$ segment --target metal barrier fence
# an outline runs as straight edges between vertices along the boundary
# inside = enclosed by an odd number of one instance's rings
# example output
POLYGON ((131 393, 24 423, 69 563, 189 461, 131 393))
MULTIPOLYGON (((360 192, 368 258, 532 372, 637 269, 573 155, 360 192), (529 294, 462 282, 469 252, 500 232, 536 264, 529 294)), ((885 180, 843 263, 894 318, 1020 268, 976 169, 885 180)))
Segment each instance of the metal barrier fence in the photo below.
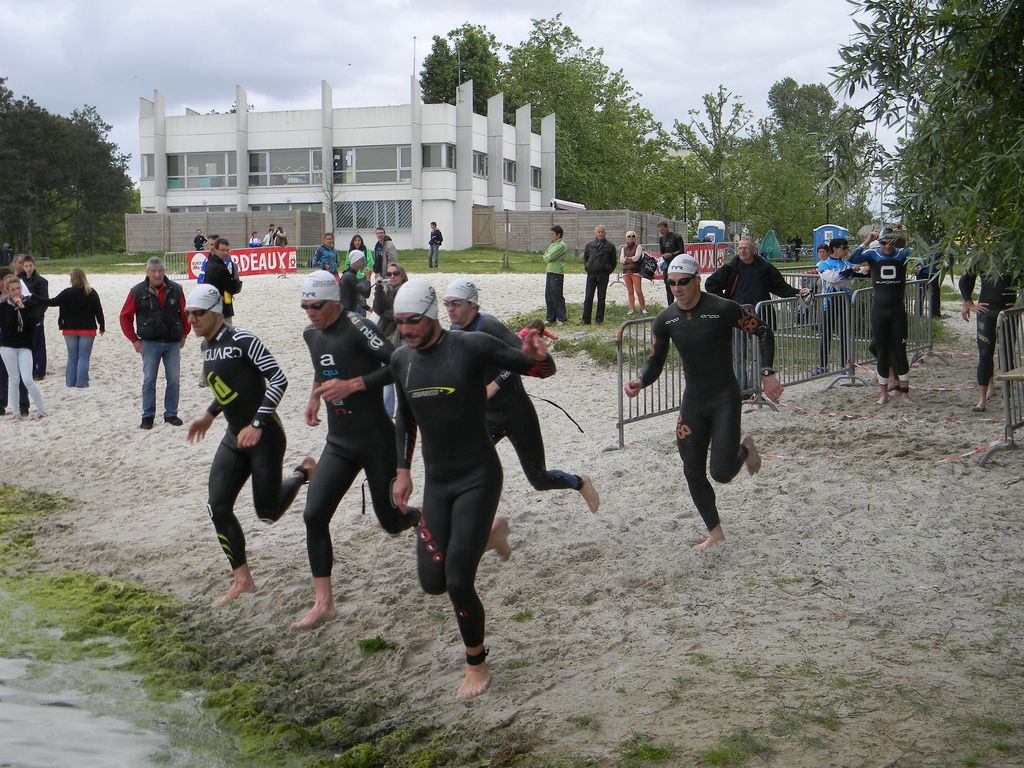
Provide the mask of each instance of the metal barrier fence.
POLYGON ((993 445, 980 457, 978 463, 983 466, 993 454, 1015 447, 1014 431, 1024 425, 1024 306, 1016 306, 1001 312, 997 322, 998 373, 994 378, 1002 384, 1004 408, 1004 440, 993 445))
MULTIPOLYGON (((760 302, 754 310, 772 328, 775 339, 775 357, 772 365, 783 387, 831 377, 828 389, 840 383, 849 386, 868 383, 857 374, 857 366, 868 366, 877 359, 871 348, 871 309, 874 297, 873 288, 867 287, 853 292, 852 297, 844 293, 814 294, 809 303, 797 297, 760 302)), ((678 354, 670 350, 661 378, 633 399, 626 398, 622 390, 626 381, 637 377, 649 353, 654 317, 628 321, 619 327, 617 338, 618 374, 618 419, 619 447, 624 446, 624 425, 678 410, 681 401, 684 382, 678 354)), ((908 319, 907 351, 914 361, 931 352, 933 343, 928 290, 918 290, 927 280, 907 281, 904 298, 908 319)), ((774 406, 762 396, 758 372, 762 366, 757 339, 737 329, 734 333, 733 354, 734 371, 744 398, 751 397, 754 404, 774 406)))
MULTIPOLYGON (((186 281, 192 279, 189 273, 187 260, 190 252, 165 252, 164 258, 168 278, 178 281, 186 281)), ((298 270, 310 270, 310 262, 318 246, 296 246, 296 266, 298 270)), ((339 259, 343 254, 339 253, 339 259)))

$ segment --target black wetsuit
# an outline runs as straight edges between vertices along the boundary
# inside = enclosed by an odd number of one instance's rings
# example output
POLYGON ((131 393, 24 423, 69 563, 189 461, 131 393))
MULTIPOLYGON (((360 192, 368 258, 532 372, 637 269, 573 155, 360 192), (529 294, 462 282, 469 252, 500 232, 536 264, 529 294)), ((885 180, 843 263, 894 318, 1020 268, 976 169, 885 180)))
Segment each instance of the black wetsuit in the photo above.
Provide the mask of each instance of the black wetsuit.
POLYGON ((486 426, 486 390, 488 366, 545 378, 556 370, 551 357, 537 363, 506 344, 484 333, 442 333, 435 343, 424 349, 402 346, 393 354, 391 362, 399 402, 396 429, 399 468, 409 469, 418 430, 422 430, 425 473, 422 516, 418 548, 418 574, 423 589, 432 595, 447 592, 453 605, 463 640, 467 648, 482 644, 484 635, 484 611, 474 586, 477 567, 486 545, 502 489, 502 468, 486 426))
POLYGON ((328 432, 327 441, 308 489, 304 517, 307 533, 307 549, 313 577, 331 576, 334 555, 328 526, 338 505, 361 469, 365 471, 374 511, 382 527, 390 534, 396 534, 417 524, 418 514, 413 508, 402 514, 393 503, 391 490, 396 464, 394 426, 383 408, 382 387, 393 382, 389 361, 394 348, 373 323, 344 311, 335 322, 321 331, 307 326, 303 336, 311 354, 315 382, 362 377, 366 388, 334 403, 326 403, 328 432))
POLYGON ((275 410, 288 384, 277 362, 259 339, 247 332, 224 324, 203 352, 203 376, 216 397, 207 410, 212 414, 224 413, 228 426, 211 465, 209 480, 208 509, 222 547, 233 570, 246 563, 244 534, 233 510, 235 501, 245 482, 251 475, 254 504, 257 516, 265 522, 276 522, 291 504, 304 480, 295 474, 282 481, 281 469, 286 445, 285 433, 275 410), (262 435, 255 446, 243 449, 236 445, 237 434, 258 416, 263 422, 262 435))
POLYGON ((745 332, 758 336, 762 365, 771 367, 774 357, 774 338, 770 328, 747 307, 743 307, 730 300, 702 292, 696 306, 686 311, 675 304, 660 313, 655 320, 652 330, 654 341, 652 354, 638 375, 646 387, 660 377, 669 349, 669 342, 674 343, 681 357, 685 383, 676 432, 677 444, 691 496, 708 530, 714 529, 719 523, 714 491, 707 477, 708 449, 711 445, 710 473, 715 482, 726 483, 733 479, 747 458, 747 448, 740 445, 741 398, 732 363, 733 330, 738 327, 745 332))
POLYGON ((870 320, 873 346, 876 354, 876 369, 879 383, 886 383, 891 369, 898 378, 906 380, 909 370, 909 363, 906 350, 906 339, 908 330, 905 303, 905 292, 907 259, 914 251, 909 248, 898 248, 888 257, 879 249, 866 249, 860 245, 848 259, 852 264, 868 262, 870 266, 873 292, 870 320))
MULTIPOLYGON (((982 276, 978 302, 988 304, 987 312, 976 314, 976 334, 979 353, 979 361, 977 369, 977 383, 981 386, 987 386, 992 382, 997 331, 997 322, 999 313, 1016 302, 1017 285, 1009 276, 1001 275, 994 278, 982 276)), ((964 273, 960 278, 958 287, 964 301, 970 301, 976 282, 975 274, 964 273)))
MULTIPOLYGON (((518 374, 490 368, 487 379, 497 384, 499 390, 488 400, 486 419, 489 432, 494 444, 507 436, 518 456, 525 475, 532 486, 539 491, 558 489, 579 490, 582 484, 582 477, 557 470, 548 470, 546 466, 544 443, 537 414, 518 374)), ((480 313, 463 329, 453 325, 452 330, 478 331, 495 337, 518 350, 522 342, 518 335, 493 316, 480 313)))

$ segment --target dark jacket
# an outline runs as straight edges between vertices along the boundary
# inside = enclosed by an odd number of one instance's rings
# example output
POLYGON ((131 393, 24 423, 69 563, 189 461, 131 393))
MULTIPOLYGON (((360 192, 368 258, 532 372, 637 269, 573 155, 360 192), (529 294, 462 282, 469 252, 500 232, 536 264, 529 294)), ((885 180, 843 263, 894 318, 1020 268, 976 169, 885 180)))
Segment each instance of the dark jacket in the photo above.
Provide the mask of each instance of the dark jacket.
POLYGON ((772 294, 785 298, 799 295, 799 289, 787 283, 778 269, 763 258, 755 256, 751 265, 744 265, 738 256, 730 262, 724 265, 707 278, 704 284, 705 290, 709 293, 728 298, 740 304, 756 305, 758 302, 770 299, 772 294))
POLYGON ((44 302, 50 306, 59 306, 58 327, 66 333, 76 331, 96 331, 97 325, 101 333, 105 332, 105 322, 102 308, 98 294, 94 289, 87 293, 81 287, 70 287, 63 290, 54 297, 44 302))
POLYGON ((180 342, 191 328, 183 316, 185 299, 182 287, 177 283, 165 278, 164 301, 161 305, 158 294, 150 290, 148 278, 132 287, 120 314, 122 330, 128 339, 134 341, 133 335, 137 334, 138 339, 145 341, 180 342), (133 334, 132 319, 136 329, 133 334))
POLYGON ((17 275, 22 279, 32 296, 37 299, 40 303, 37 308, 38 316, 37 322, 41 322, 46 312, 47 306, 44 300, 49 297, 48 282, 36 269, 31 278, 26 277, 24 272, 17 275))
POLYGON ((397 325, 395 324, 393 306, 397 291, 385 286, 382 280, 375 283, 372 310, 378 317, 378 326, 383 334, 393 343, 397 343, 397 325))
POLYGON ((594 239, 585 246, 583 257, 585 271, 589 274, 611 274, 615 269, 617 258, 617 247, 607 239, 601 240, 594 239))
POLYGON ((24 349, 32 349, 34 332, 41 316, 41 306, 34 298, 30 297, 24 300, 24 307, 20 310, 6 299, 0 300, 0 346, 24 349))
POLYGON ((227 294, 235 295, 242 290, 242 282, 237 276, 237 268, 232 261, 231 267, 218 257, 212 254, 207 261, 203 283, 214 286, 220 291, 224 302, 224 317, 229 318, 234 316, 233 304, 227 294))
POLYGON ((441 245, 443 242, 443 236, 439 228, 431 231, 430 236, 428 242, 431 245, 441 245))
POLYGON ((659 246, 659 251, 665 261, 671 262, 672 258, 677 255, 684 252, 685 248, 685 242, 682 236, 676 233, 670 231, 665 235, 661 235, 658 240, 659 246))

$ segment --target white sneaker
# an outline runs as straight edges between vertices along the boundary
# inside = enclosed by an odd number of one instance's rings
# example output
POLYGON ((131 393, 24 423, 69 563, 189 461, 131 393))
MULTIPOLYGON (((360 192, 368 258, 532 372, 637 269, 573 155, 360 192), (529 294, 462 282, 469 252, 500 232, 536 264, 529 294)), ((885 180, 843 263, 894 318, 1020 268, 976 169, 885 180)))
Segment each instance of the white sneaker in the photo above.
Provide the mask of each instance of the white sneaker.
POLYGON ((640 311, 640 314, 644 316, 648 315, 648 312, 646 308, 642 308, 640 311))
POLYGON ((626 314, 626 317, 633 317, 635 314, 633 310, 629 310, 626 314))

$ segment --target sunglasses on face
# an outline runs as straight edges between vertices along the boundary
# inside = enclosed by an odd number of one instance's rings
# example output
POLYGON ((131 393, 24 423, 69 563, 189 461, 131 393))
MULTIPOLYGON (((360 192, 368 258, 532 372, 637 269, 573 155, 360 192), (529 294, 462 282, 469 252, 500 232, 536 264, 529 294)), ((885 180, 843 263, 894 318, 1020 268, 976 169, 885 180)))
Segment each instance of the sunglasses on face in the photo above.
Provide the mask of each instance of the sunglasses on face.
POLYGON ((198 319, 206 315, 208 310, 199 309, 201 310, 186 310, 185 313, 186 317, 198 319))
POLYGON ((305 311, 308 310, 319 310, 323 308, 327 302, 325 301, 319 301, 312 303, 307 304, 303 303, 300 303, 300 308, 305 311))
POLYGON ((446 308, 459 308, 463 306, 468 302, 464 299, 445 299, 443 303, 446 308))
POLYGON ((400 276, 400 273, 396 271, 394 272, 389 271, 385 274, 389 277, 396 277, 400 276))
POLYGON ((426 316, 424 313, 418 313, 403 319, 398 317, 394 317, 394 321, 397 326, 412 325, 417 324, 423 320, 426 316))
POLYGON ((666 283, 671 287, 682 286, 686 286, 689 282, 695 278, 695 276, 688 276, 677 279, 679 280, 666 279, 666 283))

